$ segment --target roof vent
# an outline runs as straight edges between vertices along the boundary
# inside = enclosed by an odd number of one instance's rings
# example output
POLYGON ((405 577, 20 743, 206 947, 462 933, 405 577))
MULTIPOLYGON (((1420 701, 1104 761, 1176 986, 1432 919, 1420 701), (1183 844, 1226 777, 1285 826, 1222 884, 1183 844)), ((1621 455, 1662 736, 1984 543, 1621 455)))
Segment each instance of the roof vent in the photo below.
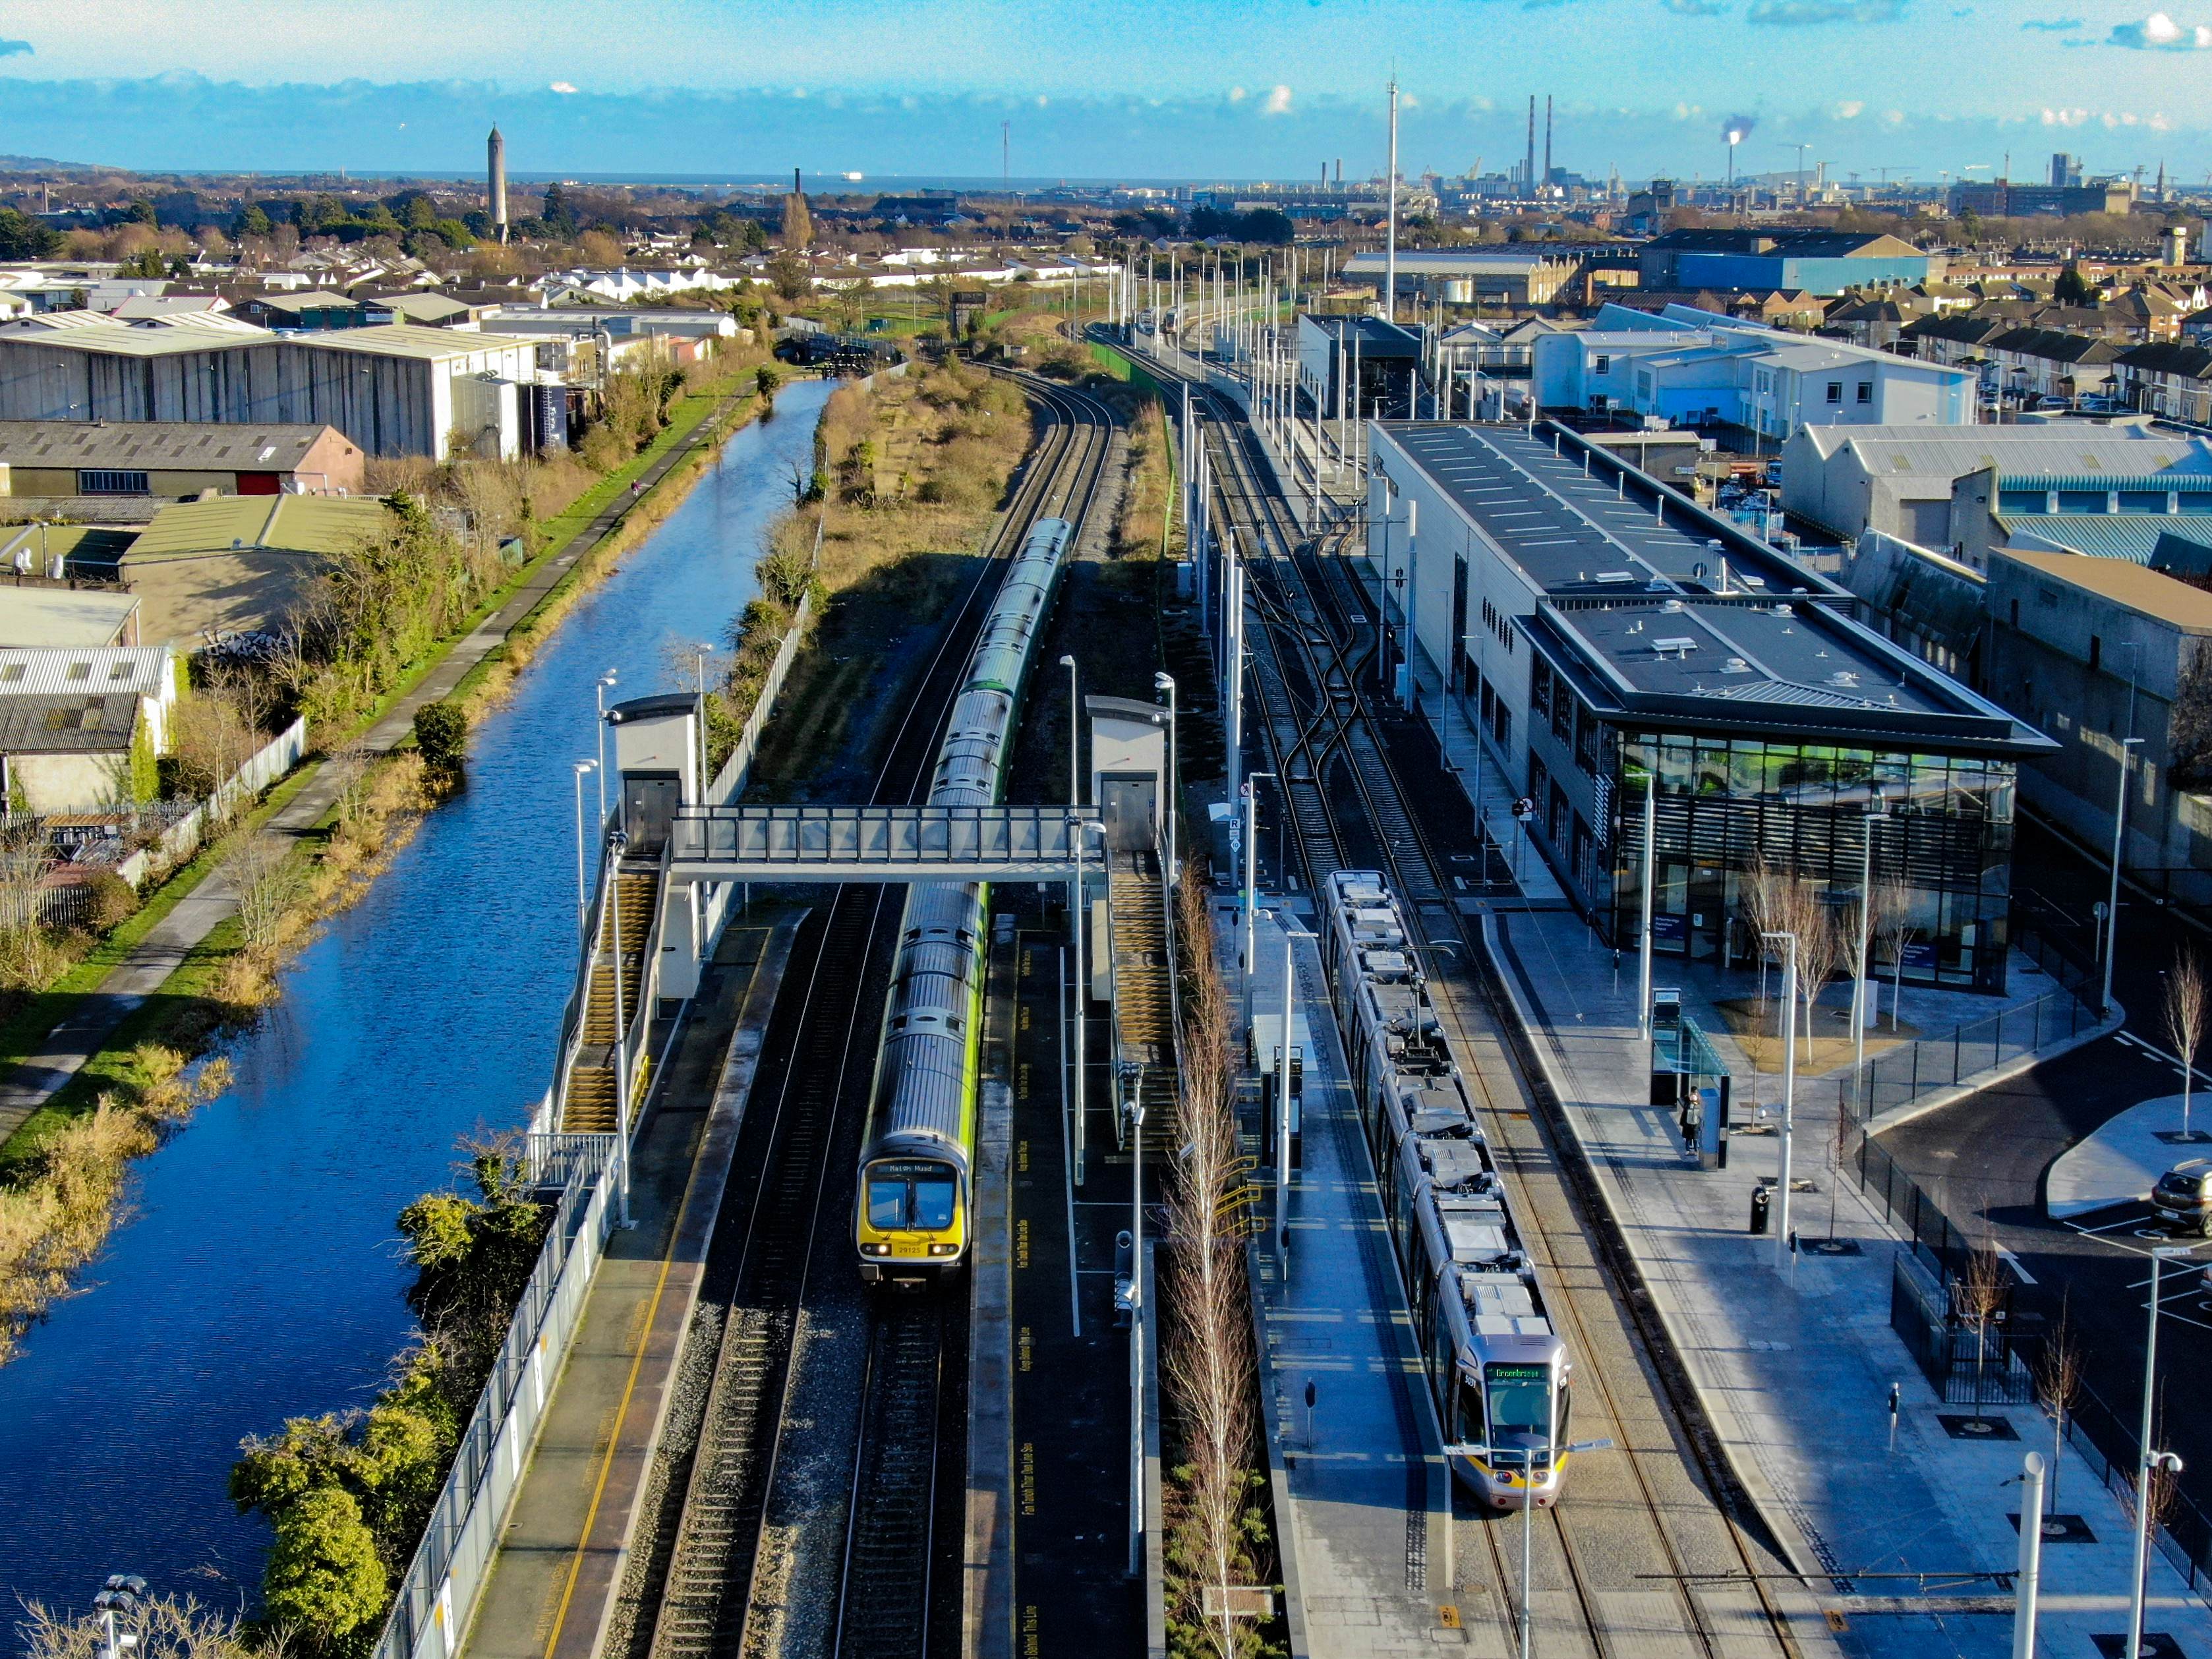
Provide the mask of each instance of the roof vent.
POLYGON ((1786 604, 1777 604, 1773 608, 1773 614, 1778 617, 1790 617, 1794 614, 1792 607, 1786 604))
POLYGON ((1723 672, 1728 674, 1746 674, 1751 672, 1750 665, 1747 660, 1741 657, 1733 656, 1727 659, 1723 672))
POLYGON ((1675 636, 1657 639, 1653 641, 1652 648, 1656 654, 1662 656, 1674 654, 1685 658, 1691 652, 1698 648, 1698 641, 1691 636, 1675 636))
POLYGON ((1595 580, 1600 585, 1613 585, 1631 583, 1634 579, 1632 573, 1624 571, 1600 571, 1595 580))
POLYGON ((1681 611, 1684 608, 1680 599, 1669 599, 1663 602, 1662 610, 1671 613, 1681 611))
POLYGON ((1826 681, 1829 685, 1841 689, 1855 689, 1859 684, 1859 676, 1855 671, 1841 670, 1829 675, 1826 681))

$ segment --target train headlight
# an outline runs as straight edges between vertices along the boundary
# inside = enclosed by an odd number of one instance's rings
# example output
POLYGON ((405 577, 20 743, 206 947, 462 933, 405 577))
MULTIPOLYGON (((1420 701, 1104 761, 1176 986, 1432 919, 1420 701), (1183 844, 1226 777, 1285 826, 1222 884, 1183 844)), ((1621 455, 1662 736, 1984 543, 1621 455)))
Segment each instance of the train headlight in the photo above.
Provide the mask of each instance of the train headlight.
POLYGON ((889 1255, 891 1248, 888 1243, 863 1242, 860 1246, 862 1254, 871 1255, 889 1255))
POLYGON ((933 1256, 950 1256, 957 1254, 959 1247, 956 1243, 933 1243, 928 1247, 929 1254, 933 1256))

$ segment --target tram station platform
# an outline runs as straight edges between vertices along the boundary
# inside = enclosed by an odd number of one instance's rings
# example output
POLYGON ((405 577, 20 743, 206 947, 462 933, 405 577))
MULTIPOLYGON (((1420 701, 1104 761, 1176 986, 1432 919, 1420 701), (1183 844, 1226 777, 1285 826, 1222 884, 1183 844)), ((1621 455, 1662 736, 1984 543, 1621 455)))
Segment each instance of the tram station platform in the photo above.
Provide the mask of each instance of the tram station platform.
MULTIPOLYGON (((1728 1168, 1704 1171, 1682 1153, 1671 1108, 1650 1105, 1646 1047, 1637 1033, 1635 968, 1619 975, 1572 914, 1528 913, 1487 917, 1490 953, 1729 1460, 1796 1568, 1808 1577, 1847 1652, 1901 1659, 1934 1653, 1996 1659, 2012 1651, 2010 1582, 1988 1577, 2015 1568, 2021 1455, 2052 1452, 2050 1421, 2035 1406, 1942 1406, 1889 1322, 1895 1237, 1848 1176, 1837 1181, 1826 1147, 1834 1119, 1800 1118, 1795 1146, 1793 1225, 1806 1241, 1834 1234, 1855 1253, 1777 1257, 1776 1237, 1748 1234, 1753 1187, 1775 1176, 1779 1144, 1771 1134, 1732 1137, 1728 1168), (2009 1429, 1955 1437, 1944 1419, 1998 1419, 2009 1429), (1901 1409, 1893 1426, 1888 1403, 1893 1383, 1901 1386, 1901 1409)), ((2125 1631, 2133 1521, 2071 1446, 2059 1470, 2060 1512, 2081 1516, 2095 1541, 2046 1545, 2043 1553, 2039 1653, 2087 1658, 2103 1650, 2093 1638, 2125 1631)), ((2212 1654, 2212 1613, 2154 1551, 2148 1631, 2167 1633, 2186 1654, 2212 1654)), ((1754 1068, 1695 979, 1682 985, 1683 1011, 1699 1023, 1742 1085, 1754 1068)), ((1994 1012, 1990 999, 1929 991, 1926 995, 1994 1012)), ((1778 1079, 1755 1079, 1771 1096, 1778 1079)), ((1751 1115, 1739 1097, 1735 1122, 1751 1115)))
MULTIPOLYGON (((1294 1653, 1328 1659, 1453 1650, 1504 1653, 1489 1609, 1462 1618, 1448 1588, 1449 1479, 1422 1390, 1420 1360, 1364 1143, 1316 940, 1294 938, 1296 992, 1304 1043, 1303 1159, 1289 1187, 1287 1276, 1275 1238, 1258 1240, 1261 1389, 1294 1653)), ((1303 899, 1261 916, 1255 927, 1254 1011, 1281 1017, 1286 933, 1311 934, 1316 918, 1303 899)), ((1216 913, 1225 980, 1235 988, 1242 913, 1227 904, 1216 913)))
POLYGON ((475 1616, 459 1646, 465 1659, 595 1659, 616 1615, 628 1560, 748 1097, 803 911, 750 924, 734 920, 724 932, 709 972, 659 1071, 633 1148, 632 1228, 612 1234, 504 1527, 475 1616))

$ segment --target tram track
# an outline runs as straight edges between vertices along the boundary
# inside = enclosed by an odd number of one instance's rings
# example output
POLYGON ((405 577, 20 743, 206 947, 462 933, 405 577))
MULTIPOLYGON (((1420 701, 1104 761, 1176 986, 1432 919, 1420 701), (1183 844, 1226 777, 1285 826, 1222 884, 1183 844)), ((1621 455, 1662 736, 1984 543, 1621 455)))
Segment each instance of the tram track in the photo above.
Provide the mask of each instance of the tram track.
MULTIPOLYGON (((805 988, 793 1017, 773 1021, 763 1073, 778 1081, 771 1109, 750 1113, 740 1132, 737 1165, 760 1172, 746 1202, 725 1207, 713 1246, 728 1294, 692 1444, 671 1451, 662 1503, 640 1536, 645 1566, 630 1659, 732 1659, 806 1651, 886 1659, 927 1651, 940 1575, 933 1571, 939 1510, 963 1487, 964 1437, 940 1430, 965 1393, 965 1306, 939 1299, 872 1308, 838 1559, 819 1565, 836 1592, 821 1643, 785 1628, 780 1602, 799 1564, 787 1558, 794 1532, 769 1525, 793 1418, 791 1397, 805 1310, 829 1274, 854 1273, 842 1202, 859 1150, 892 939, 902 912, 897 887, 842 886, 801 946, 790 978, 805 988)), ((872 804, 907 803, 925 787, 959 674, 1009 555, 1037 519, 1085 512, 1095 498, 1112 439, 1110 411, 1079 392, 1015 374, 1045 427, 1016 475, 1010 501, 902 716, 872 783, 872 804)))
MULTIPOLYGON (((1368 606, 1345 568, 1302 537, 1284 501, 1260 483, 1248 424, 1217 412, 1212 394, 1193 388, 1223 461, 1216 484, 1255 579, 1248 586, 1262 617, 1250 663, 1263 695, 1261 728, 1281 775, 1310 882, 1353 861, 1384 871, 1419 918, 1426 947, 1462 955, 1462 972, 1431 971, 1431 985, 1468 1042, 1462 1059, 1500 1143, 1514 1155, 1500 1162, 1514 1192, 1514 1212, 1541 1243, 1573 1350, 1620 1449, 1581 1459, 1575 1475, 1583 1510, 1639 1517, 1633 1538, 1591 1526, 1568 1504, 1553 1506, 1541 1529, 1593 1654, 1640 1653, 1654 1638, 1712 1656, 1799 1651, 1799 1645, 1771 1590, 1735 1504, 1734 1478, 1668 1382, 1649 1312, 1608 1286, 1604 1231, 1589 1215, 1595 1194, 1572 1180, 1559 1144, 1567 1131, 1536 1087, 1480 967, 1483 959, 1364 702, 1358 677, 1374 654, 1360 648, 1368 606), (1661 1570, 1676 1618, 1659 1629, 1646 1592, 1626 1617, 1584 1562, 1583 1541, 1610 1559, 1626 1547, 1661 1570), (1717 1609, 1701 1602, 1680 1532, 1695 1522, 1700 1554, 1717 1555, 1745 1579, 1727 1588, 1735 1607, 1717 1609), (1623 1365, 1644 1379, 1639 1401, 1627 1398, 1623 1365), (1290 692, 1293 677, 1306 685, 1305 713, 1290 692), (1328 787, 1332 763, 1349 789, 1328 787), (1586 1303, 1602 1302, 1606 1325, 1586 1303), (1551 1110, 1540 1134, 1537 1106, 1551 1110)), ((1494 1591, 1517 1577, 1498 1525, 1480 1524, 1494 1591)), ((1504 1617, 1505 1596, 1488 1596, 1504 1617)))

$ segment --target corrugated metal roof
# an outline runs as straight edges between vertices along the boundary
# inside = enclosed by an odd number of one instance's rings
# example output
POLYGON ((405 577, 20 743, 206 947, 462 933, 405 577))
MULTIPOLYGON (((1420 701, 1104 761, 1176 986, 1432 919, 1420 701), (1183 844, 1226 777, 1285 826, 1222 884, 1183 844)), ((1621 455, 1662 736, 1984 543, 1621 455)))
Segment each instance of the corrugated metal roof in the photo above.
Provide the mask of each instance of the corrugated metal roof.
POLYGON ((2144 475, 2100 473, 2072 474, 2027 472, 2015 473, 2000 469, 2000 485, 2005 489, 2066 492, 2070 491, 2109 492, 2124 489, 2140 489, 2148 485, 2171 493, 2198 495, 2212 493, 2212 473, 2161 471, 2144 475))
POLYGON ((124 753, 129 751, 137 721, 138 698, 133 694, 0 698, 0 754, 47 753, 51 754, 124 753))
POLYGON ((228 496, 165 507, 125 555, 125 570, 150 560, 198 556, 236 550, 326 554, 340 550, 363 536, 378 534, 389 523, 389 513, 380 501, 368 499, 281 495, 274 496, 228 496))
POLYGON ((19 467, 82 467, 131 469, 173 467, 290 471, 330 428, 307 424, 237 424, 175 422, 118 422, 0 421, 0 463, 19 467))
POLYGON ((392 324, 358 328, 327 331, 287 337, 287 343, 297 349, 319 349, 359 354, 436 361, 520 348, 534 351, 542 342, 533 338, 484 332, 477 333, 410 324, 392 324))
POLYGON ((161 697, 172 684, 171 647, 166 644, 149 647, 0 647, 0 696, 127 693, 161 697))
POLYGON ((1936 434, 1923 428, 1869 428, 1847 438, 1838 447, 1853 449, 1868 473, 1885 477, 1921 476, 1948 479, 1994 465, 2003 474, 2045 474, 2063 470, 2070 474, 2130 477, 2170 471, 2212 474, 2212 446, 2200 441, 2132 428, 2096 428, 2094 436, 2057 428, 1971 427, 1936 434), (2049 434, 2033 437, 2016 435, 2024 433, 2049 434))
MULTIPOLYGON (((1995 518, 2009 540, 2026 544, 2027 551, 2069 551, 2094 558, 2116 559, 2147 566, 2161 535, 2168 532, 2184 532, 2200 521, 2174 515, 2112 514, 2006 514, 1995 518)), ((2212 523, 2205 523, 2206 539, 2212 542, 2212 523)))

